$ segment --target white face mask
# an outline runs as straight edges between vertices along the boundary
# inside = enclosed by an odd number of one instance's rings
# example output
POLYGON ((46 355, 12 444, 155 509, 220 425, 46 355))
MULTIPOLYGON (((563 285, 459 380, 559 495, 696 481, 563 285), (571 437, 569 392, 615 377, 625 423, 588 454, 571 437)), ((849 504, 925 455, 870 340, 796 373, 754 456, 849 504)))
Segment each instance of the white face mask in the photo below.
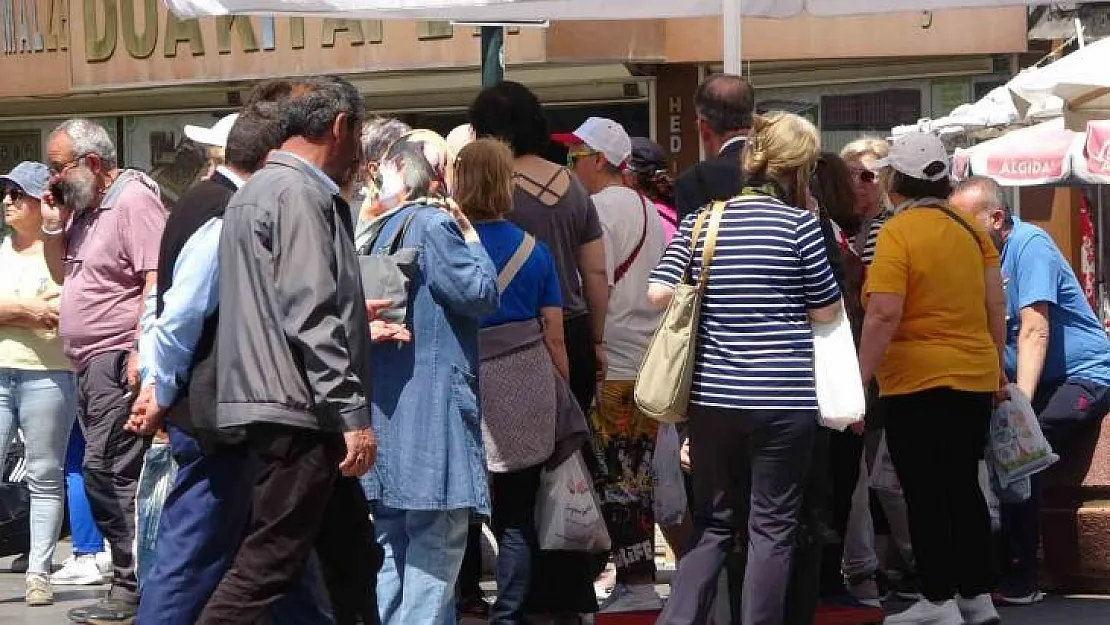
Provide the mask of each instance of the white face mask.
POLYGON ((406 193, 406 189, 402 174, 397 169, 393 163, 385 162, 380 165, 381 187, 379 191, 379 198, 384 207, 389 210, 398 206, 404 199, 406 193))

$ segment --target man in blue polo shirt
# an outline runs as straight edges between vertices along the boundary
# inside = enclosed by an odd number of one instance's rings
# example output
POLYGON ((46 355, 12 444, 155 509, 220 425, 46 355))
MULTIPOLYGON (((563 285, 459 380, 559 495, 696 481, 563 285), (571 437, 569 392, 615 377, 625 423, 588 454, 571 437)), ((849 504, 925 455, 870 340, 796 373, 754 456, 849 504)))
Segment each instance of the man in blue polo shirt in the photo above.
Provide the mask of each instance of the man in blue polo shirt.
MULTIPOLYGON (((1009 210, 999 185, 989 178, 973 177, 958 186, 949 201, 984 223, 1001 252, 1003 280, 1007 302, 1006 374, 1031 399, 1044 433, 1057 453, 1067 455, 1077 433, 1088 431, 1082 426, 1102 418, 1110 407, 1110 339, 1091 308, 1072 269, 1049 235, 1041 228, 1021 221, 1009 210)), ((999 591, 1005 603, 1017 605, 1036 603, 1045 598, 1036 585, 1036 556, 1039 538, 1037 490, 1028 502, 1002 505, 1002 526, 1003 576, 999 591)))

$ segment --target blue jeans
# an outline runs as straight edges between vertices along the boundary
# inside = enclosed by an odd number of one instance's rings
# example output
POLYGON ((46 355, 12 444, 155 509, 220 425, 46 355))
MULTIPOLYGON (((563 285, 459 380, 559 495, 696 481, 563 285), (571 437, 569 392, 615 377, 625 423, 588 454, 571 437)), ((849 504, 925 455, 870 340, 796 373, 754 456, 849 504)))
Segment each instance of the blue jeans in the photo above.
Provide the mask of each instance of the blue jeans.
MULTIPOLYGON (((144 583, 137 622, 167 625, 191 625, 196 622, 207 601, 230 566, 244 535, 250 512, 251 492, 261 464, 245 447, 222 448, 211 454, 202 453, 198 441, 170 423, 167 428, 172 452, 178 467, 174 485, 164 505, 157 536, 157 557, 144 583)), ((329 624, 334 622, 327 608, 316 559, 310 559, 298 583, 269 609, 274 624, 304 625, 329 624)))
POLYGON ((5 457, 16 427, 22 432, 25 440, 26 478, 30 493, 30 527, 31 545, 27 573, 49 574, 63 519, 64 479, 64 459, 75 412, 75 381, 72 373, 65 371, 38 371, 1 368, 0 373, 0 460, 5 457))
POLYGON ((65 485, 73 552, 75 556, 96 554, 105 550, 104 539, 95 522, 86 493, 82 467, 84 458, 85 440, 80 426, 74 418, 65 455, 65 485))
POLYGON ((443 625, 456 623, 455 600, 455 585, 465 552, 470 514, 468 509, 441 511, 415 511, 397 510, 374 502, 373 509, 377 539, 384 551, 384 563, 378 575, 377 594, 382 625, 443 625))

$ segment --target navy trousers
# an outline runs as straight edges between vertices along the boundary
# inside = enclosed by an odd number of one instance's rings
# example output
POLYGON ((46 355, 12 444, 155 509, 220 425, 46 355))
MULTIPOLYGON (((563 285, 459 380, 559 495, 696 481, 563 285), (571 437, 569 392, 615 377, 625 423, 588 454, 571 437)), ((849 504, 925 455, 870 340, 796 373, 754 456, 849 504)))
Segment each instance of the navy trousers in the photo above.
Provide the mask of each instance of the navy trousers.
MULTIPOLYGON (((174 486, 165 503, 158 529, 157 558, 142 591, 137 622, 143 625, 193 625, 232 562, 242 540, 250 514, 251 492, 262 463, 244 446, 222 448, 211 454, 203 453, 197 441, 170 423, 168 430, 171 450, 178 467, 174 486)), ((312 558, 302 574, 298 584, 268 610, 273 624, 303 625, 333 624, 317 562, 312 558)))

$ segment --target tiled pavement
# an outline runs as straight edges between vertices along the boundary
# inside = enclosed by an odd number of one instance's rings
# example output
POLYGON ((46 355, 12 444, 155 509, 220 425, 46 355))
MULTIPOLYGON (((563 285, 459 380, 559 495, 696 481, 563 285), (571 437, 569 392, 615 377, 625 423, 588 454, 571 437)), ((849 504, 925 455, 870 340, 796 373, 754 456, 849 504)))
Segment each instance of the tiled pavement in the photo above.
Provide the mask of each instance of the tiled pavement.
MULTIPOLYGON (((102 589, 83 587, 60 587, 55 589, 57 602, 54 606, 43 608, 28 608, 23 605, 24 575, 2 572, 0 576, 0 625, 67 625, 65 614, 70 609, 95 599, 102 589)), ((1002 613, 1004 625, 1110 625, 1110 597, 1077 596, 1073 597, 1053 597, 1044 603, 1036 606, 1006 609, 1002 613)), ((57 558, 59 562, 68 554, 69 543, 62 543, 57 558)), ((0 571, 8 571, 11 558, 0 559, 0 571)), ((479 621, 470 621, 463 625, 478 625, 479 621)), ((666 587, 661 585, 660 590, 665 592, 666 587)))

